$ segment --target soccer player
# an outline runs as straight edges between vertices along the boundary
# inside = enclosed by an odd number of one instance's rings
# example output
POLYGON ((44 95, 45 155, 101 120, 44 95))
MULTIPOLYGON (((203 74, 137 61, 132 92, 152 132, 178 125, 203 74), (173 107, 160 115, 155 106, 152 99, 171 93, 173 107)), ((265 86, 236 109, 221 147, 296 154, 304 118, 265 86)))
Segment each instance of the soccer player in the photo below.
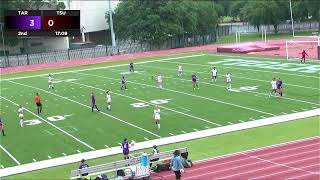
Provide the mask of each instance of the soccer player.
POLYGON ((231 75, 228 71, 225 76, 225 80, 227 85, 226 86, 226 87, 228 91, 231 90, 231 82, 232 80, 231 75))
POLYGON ((52 76, 53 75, 49 74, 48 81, 49 89, 54 89, 52 76))
POLYGON ((180 78, 183 74, 183 69, 182 65, 179 65, 178 68, 178 75, 180 78))
POLYGON ((160 110, 159 106, 155 106, 154 113, 153 114, 153 118, 154 118, 157 130, 160 130, 160 110))
POLYGON ((134 72, 134 66, 132 62, 130 62, 129 66, 129 70, 130 72, 134 72))
POLYGON ((278 93, 280 96, 281 98, 283 94, 282 95, 283 88, 282 90, 282 85, 283 83, 281 79, 279 78, 277 82, 277 85, 278 93))
POLYGON ((23 128, 24 126, 24 109, 21 104, 20 106, 19 104, 19 106, 18 110, 17 110, 20 121, 20 127, 23 128))
POLYGON ((277 90, 277 83, 276 78, 273 78, 270 83, 271 85, 271 91, 269 95, 269 99, 272 95, 272 93, 275 97, 276 96, 277 90))
POLYGON ((123 87, 126 91, 127 89, 126 84, 126 80, 124 75, 122 75, 121 78, 121 90, 123 90, 123 87))
POLYGON ((217 70, 214 66, 212 70, 211 71, 212 75, 211 84, 214 80, 215 83, 217 79, 217 70))
POLYGON ((0 114, 0 130, 2 131, 2 135, 5 136, 4 127, 4 125, 1 113, 0 114))
POLYGON ((38 92, 37 94, 36 92, 36 96, 34 97, 34 101, 36 104, 37 108, 37 112, 39 115, 42 111, 42 108, 41 99, 38 92))
POLYGON ((305 50, 304 50, 299 54, 302 54, 301 60, 301 64, 302 62, 305 63, 306 56, 308 56, 309 57, 305 50))
POLYGON ((198 89, 199 89, 197 81, 198 79, 195 73, 193 73, 191 77, 194 91, 196 87, 198 89))
POLYGON ((160 73, 157 77, 157 80, 159 88, 162 89, 163 88, 162 83, 163 81, 162 76, 160 73))
POLYGON ((92 111, 93 113, 95 107, 98 112, 100 111, 97 106, 96 103, 96 98, 93 92, 92 91, 91 97, 92 107, 92 111))
POLYGON ((129 159, 129 152, 130 154, 129 147, 129 140, 128 142, 127 138, 124 138, 123 142, 121 143, 121 147, 123 151, 124 159, 126 159, 124 160, 129 159))
POLYGON ((110 112, 111 110, 111 104, 112 100, 111 95, 109 91, 106 92, 107 108, 110 112))
MULTIPOLYGON (((84 169, 89 167, 89 165, 85 163, 85 160, 83 159, 82 158, 81 163, 79 167, 79 169, 84 169)), ((88 174, 89 173, 85 173, 81 174, 81 176, 87 176, 88 174)))

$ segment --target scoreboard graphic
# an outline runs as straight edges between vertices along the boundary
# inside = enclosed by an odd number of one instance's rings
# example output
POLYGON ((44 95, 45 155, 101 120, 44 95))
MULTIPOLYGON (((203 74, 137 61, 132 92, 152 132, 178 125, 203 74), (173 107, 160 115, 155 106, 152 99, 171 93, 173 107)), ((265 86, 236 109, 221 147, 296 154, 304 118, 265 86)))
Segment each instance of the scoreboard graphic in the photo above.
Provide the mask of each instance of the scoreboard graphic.
POLYGON ((80 10, 9 10, 5 12, 5 31, 6 35, 25 36, 80 36, 80 10))

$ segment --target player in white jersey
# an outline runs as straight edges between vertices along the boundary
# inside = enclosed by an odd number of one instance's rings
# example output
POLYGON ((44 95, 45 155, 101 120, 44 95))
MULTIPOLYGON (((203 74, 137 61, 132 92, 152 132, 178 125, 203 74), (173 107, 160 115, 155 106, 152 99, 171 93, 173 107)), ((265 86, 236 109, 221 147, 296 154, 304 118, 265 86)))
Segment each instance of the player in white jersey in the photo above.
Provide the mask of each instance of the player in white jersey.
POLYGON ((53 79, 51 74, 49 74, 48 81, 49 89, 54 89, 53 83, 53 79))
POLYGON ((225 76, 225 80, 227 85, 226 86, 226 87, 228 91, 231 90, 231 82, 232 80, 231 75, 228 71, 225 76))
POLYGON ((214 80, 215 83, 217 79, 217 70, 214 66, 212 70, 211 71, 212 75, 211 84, 214 80))
POLYGON ((270 98, 272 96, 272 92, 275 97, 277 94, 277 83, 276 78, 273 78, 270 83, 271 85, 271 91, 269 95, 270 98))
POLYGON ((21 104, 20 106, 19 104, 19 106, 18 110, 17 110, 20 121, 20 127, 24 127, 24 109, 21 104))
POLYGON ((180 78, 183 74, 183 69, 182 65, 179 65, 178 68, 178 75, 180 78))
POLYGON ((111 95, 109 91, 107 91, 106 94, 107 108, 107 109, 111 111, 111 106, 112 100, 111 95))
POLYGON ((157 80, 159 88, 162 89, 163 88, 162 83, 163 83, 163 79, 161 74, 160 73, 157 77, 157 80))
POLYGON ((159 106, 155 106, 154 113, 153 114, 153 118, 154 118, 157 130, 160 130, 160 110, 159 106))

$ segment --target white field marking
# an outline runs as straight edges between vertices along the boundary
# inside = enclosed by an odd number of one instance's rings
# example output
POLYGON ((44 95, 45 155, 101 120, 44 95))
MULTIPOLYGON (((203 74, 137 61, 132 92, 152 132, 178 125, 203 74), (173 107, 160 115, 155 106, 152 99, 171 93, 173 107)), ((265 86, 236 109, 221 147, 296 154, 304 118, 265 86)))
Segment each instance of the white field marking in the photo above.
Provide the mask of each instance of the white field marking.
POLYGON ((184 131, 180 131, 185 134, 187 132, 184 131))
POLYGON ((192 110, 179 106, 174 109, 181 109, 187 112, 191 111, 192 110))
POLYGON ((238 120, 239 122, 244 123, 246 121, 240 120, 238 120))
MULTIPOLYGON (((228 105, 240 108, 257 112, 274 116, 276 115, 274 114, 262 111, 247 107, 231 103, 230 103, 215 99, 202 96, 200 96, 188 93, 181 91, 174 90, 166 88, 161 89, 173 92, 190 96, 195 97, 202 99, 205 99, 211 101, 217 102, 219 103, 228 105)), ((85 75, 99 77, 109 79, 114 79, 116 78, 112 78, 101 76, 90 74, 80 73, 78 74, 83 74, 85 75)), ((149 85, 147 84, 137 83, 130 81, 126 81, 135 84, 145 85, 143 86, 158 88, 157 86, 149 85)), ((73 81, 72 83, 74 83, 73 81)))
POLYGON ((195 128, 192 130, 197 131, 199 130, 195 128))
POLYGON ((264 116, 259 116, 262 118, 267 118, 264 116))
POLYGON ((52 157, 50 156, 47 157, 50 159, 52 159, 52 157))
MULTIPOLYGON (((261 70, 245 68, 241 68, 227 65, 224 64, 223 66, 227 66, 227 68, 232 69, 237 69, 251 71, 259 72, 274 73, 274 71, 261 70)), ((297 74, 287 73, 281 72, 277 72, 277 74, 281 74, 293 76, 306 77, 310 78, 314 78, 319 79, 320 77, 316 76, 305 75, 297 74)), ((169 61, 171 62, 165 62, 168 63, 181 64, 186 65, 203 66, 207 67, 211 67, 212 65, 195 64, 189 63, 184 63, 173 61, 169 61)))
POLYGON ((302 110, 307 111, 309 109, 302 108, 302 110))
POLYGON ((48 130, 44 130, 45 132, 51 135, 55 135, 56 134, 52 133, 48 130))
POLYGON ((298 112, 299 111, 293 110, 290 111, 294 112, 298 112))
MULTIPOLYGON (((63 99, 68 100, 75 103, 87 108, 91 109, 91 107, 87 105, 83 104, 79 102, 66 97, 62 96, 59 95, 45 90, 40 88, 35 87, 23 84, 12 81, 7 81, 9 82, 20 85, 31 88, 39 90, 47 93, 50 94, 54 95, 63 99)), ((111 117, 111 118, 119 121, 128 125, 136 128, 146 132, 155 136, 159 138, 161 138, 162 137, 158 135, 136 125, 130 123, 121 119, 106 113, 100 111, 101 114, 111 117)), ((73 82, 68 82, 71 83, 75 83, 73 82)))
POLYGON ((21 163, 9 152, 0 144, 0 148, 13 160, 16 164, 21 165, 21 163))
MULTIPOLYGON (((73 139, 84 145, 92 150, 94 150, 96 149, 86 143, 82 141, 76 137, 65 131, 59 127, 50 122, 36 114, 26 108, 24 108, 25 110, 38 118, 50 125, 67 135, 73 139)), ((18 104, 8 99, 1 96, 0 97, 1 98, 9 102, 10 102, 15 105, 18 106, 18 104)), ((11 82, 13 81, 8 81, 11 82)))
POLYGON ((256 119, 252 118, 248 118, 253 121, 256 119))
POLYGON ((229 122, 227 123, 232 125, 234 123, 231 122, 229 122))
POLYGON ((313 106, 312 108, 316 109, 318 107, 313 106))
MULTIPOLYGON (((65 117, 69 117, 75 115, 73 114, 70 114, 66 115, 62 115, 65 117)), ((73 127, 72 125, 71 127, 73 127)))
POLYGON ((107 145, 104 146, 107 148, 109 148, 109 146, 107 145))
POLYGON ((121 146, 122 146, 122 143, 117 143, 121 146))
POLYGON ((149 139, 145 137, 143 138, 148 141, 149 139))
POLYGON ((281 112, 281 114, 285 114, 283 115, 289 114, 285 112, 281 112))
POLYGON ((62 155, 66 156, 65 152, 64 154, 63 152, 62 155))
POLYGON ((33 162, 36 162, 36 159, 33 159, 33 162))
MULTIPOLYGON (((171 109, 160 105, 157 105, 161 108, 180 114, 200 120, 208 123, 213 124, 217 126, 221 126, 221 125, 207 120, 199 117, 194 116, 189 114, 174 110, 175 109, 171 109)), ((146 104, 155 105, 157 104, 155 104, 150 102, 144 101, 143 100, 132 97, 122 94, 114 92, 111 92, 116 95, 121 96, 135 100, 146 103, 146 104)), ((84 84, 75 82, 70 82, 76 84, 77 84, 81 86, 85 86, 86 87, 95 89, 99 90, 104 91, 106 90, 100 88, 96 88, 96 87, 84 84)))
POLYGON ((81 151, 79 150, 76 151, 79 153, 81 153, 81 151))
MULTIPOLYGON (((293 177, 288 178, 285 180, 296 179, 301 179, 301 177, 305 177, 306 176, 313 175, 308 173, 306 174, 305 174, 293 177)), ((302 179, 303 179, 304 178, 302 178, 302 179)))
POLYGON ((2 169, 5 168, 2 164, 1 167, 2 169))
MULTIPOLYGON (((54 75, 70 73, 86 71, 101 69, 107 69, 116 67, 120 67, 127 66, 127 64, 118 64, 120 65, 105 66, 93 68, 89 68, 77 70, 66 71, 54 73, 51 73, 54 75)), ((202 56, 206 56, 202 54, 197 54, 195 55, 181 56, 177 57, 167 58, 155 60, 152 60, 140 62, 134 63, 137 64, 143 64, 155 62, 158 62, 172 60, 188 58, 198 57, 202 56)), ((41 74, 37 75, 25 76, 13 78, 4 78, 0 79, 0 81, 14 80, 30 78, 36 77, 40 77, 47 76, 47 74, 41 74)), ((82 65, 81 65, 79 66, 84 66, 82 65)), ((72 82, 71 80, 70 82, 72 82)))
POLYGON ((168 133, 173 136, 175 135, 173 133, 168 133))
MULTIPOLYGON (((263 97, 268 98, 269 94, 267 93, 262 93, 251 91, 242 91, 244 92, 257 94, 255 96, 259 97, 263 97)), ((291 98, 285 97, 281 97, 284 99, 300 102, 302 102, 315 105, 320 105, 316 103, 315 103, 302 100, 291 98)), ((201 84, 205 84, 219 87, 225 88, 225 86, 221 85, 214 84, 205 82, 201 82, 201 84)), ((190 82, 189 81, 184 79, 178 78, 171 78, 167 77, 165 78, 172 79, 176 79, 182 81, 186 81, 190 82)), ((161 69, 172 70, 174 69, 164 68, 148 66, 143 66, 146 67, 159 68, 161 69)), ((312 89, 315 89, 320 90, 320 89, 314 88, 312 89)), ((202 72, 197 72, 200 73, 204 73, 202 72)), ((205 73, 203 74, 207 74, 209 73, 205 73)), ((266 81, 264 82, 268 82, 270 81, 266 81)), ((290 84, 285 83, 288 85, 290 84)), ((296 86, 298 85, 293 85, 296 86)), ((191 70, 190 72, 192 72, 191 70)), ((303 85, 302 87, 304 87, 303 85)))
MULTIPOLYGON (((311 158, 301 159, 296 161, 292 161, 288 163, 284 164, 283 164, 271 162, 268 163, 274 164, 276 165, 273 165, 266 167, 261 168, 248 171, 242 172, 236 174, 232 174, 227 176, 221 177, 218 179, 227 179, 231 177, 236 176, 253 172, 255 172, 272 168, 282 166, 286 167, 291 169, 298 170, 310 173, 310 172, 299 168, 295 168, 290 166, 287 166, 294 163, 316 158, 318 157, 313 157, 311 158)), ((213 174, 229 170, 233 169, 237 169, 243 167, 245 167, 261 163, 261 161, 257 161, 259 162, 255 162, 247 164, 236 166, 228 169, 223 169, 218 171, 214 171, 206 173, 204 173, 200 175, 192 176, 193 177, 184 178, 187 179, 192 178, 199 177, 210 174, 213 174)), ((274 160, 292 156, 291 154, 290 156, 286 156, 273 159, 274 160)), ((211 165, 210 167, 215 166, 217 165, 211 165)), ((240 160, 236 160, 232 162, 239 161, 240 160)), ((203 167, 201 168, 197 168, 199 169, 203 169, 203 167)), ((306 154, 304 153, 299 153, 302 154, 306 154)), ((189 170, 189 172, 191 171, 193 170, 189 170)), ((252 158, 250 157, 251 158, 246 158, 248 159, 252 158)), ((208 169, 209 166, 207 166, 208 169)))
POLYGON ((205 128, 210 129, 210 128, 211 127, 205 126, 205 128))
MULTIPOLYGON (((266 177, 275 175, 289 172, 294 171, 295 171, 295 169, 291 169, 289 170, 283 171, 272 173, 265 175, 252 178, 248 179, 250 180, 257 179, 265 178, 266 177)), ((309 165, 301 167, 301 168, 305 169, 306 168, 317 166, 318 166, 320 165, 318 162, 317 164, 309 165)), ((318 173, 313 172, 312 173, 308 173, 308 175, 313 175, 318 173)))

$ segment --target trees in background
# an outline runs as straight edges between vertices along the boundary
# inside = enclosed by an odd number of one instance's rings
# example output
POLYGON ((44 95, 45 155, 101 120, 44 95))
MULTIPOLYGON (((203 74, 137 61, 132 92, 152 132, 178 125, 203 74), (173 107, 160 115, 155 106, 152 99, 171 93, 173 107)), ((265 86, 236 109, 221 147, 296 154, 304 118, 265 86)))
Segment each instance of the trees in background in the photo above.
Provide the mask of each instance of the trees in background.
POLYGON ((122 1, 115 10, 114 15, 113 14, 115 33, 122 38, 129 38, 134 40, 152 42, 150 43, 160 44, 171 36, 185 36, 185 34, 201 34, 211 32, 217 25, 219 16, 218 15, 219 7, 220 9, 220 14, 222 10, 218 3, 214 1, 199 1, 179 0, 171 1, 169 0, 153 1, 129 0, 131 1, 122 1))

